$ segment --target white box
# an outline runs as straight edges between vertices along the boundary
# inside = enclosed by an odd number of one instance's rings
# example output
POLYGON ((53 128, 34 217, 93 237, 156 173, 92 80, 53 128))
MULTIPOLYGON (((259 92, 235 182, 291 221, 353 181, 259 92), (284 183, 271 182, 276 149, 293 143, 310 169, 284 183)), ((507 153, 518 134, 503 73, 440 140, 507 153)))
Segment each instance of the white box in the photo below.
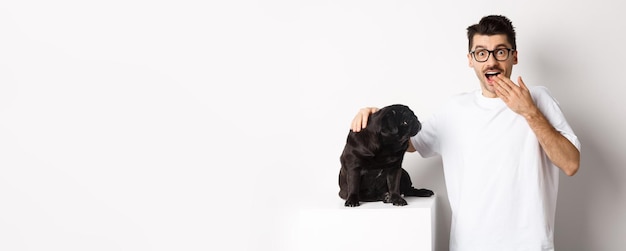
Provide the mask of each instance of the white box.
POLYGON ((299 251, 330 251, 334 250, 349 251, 385 250, 428 251, 434 250, 435 238, 435 218, 436 196, 427 198, 413 197, 405 197, 409 205, 400 207, 380 202, 361 202, 361 206, 352 208, 344 206, 344 201, 338 198, 332 205, 322 205, 315 208, 303 209, 299 211, 296 237, 297 247, 299 251))

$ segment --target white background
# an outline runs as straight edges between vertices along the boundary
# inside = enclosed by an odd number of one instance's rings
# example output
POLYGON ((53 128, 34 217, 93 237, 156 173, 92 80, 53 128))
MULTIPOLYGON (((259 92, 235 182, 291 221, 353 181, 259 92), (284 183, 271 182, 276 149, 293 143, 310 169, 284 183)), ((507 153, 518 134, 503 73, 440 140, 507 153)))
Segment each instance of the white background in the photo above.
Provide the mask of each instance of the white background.
MULTIPOLYGON (((337 202, 339 158, 351 120, 360 107, 402 103, 410 106, 423 121, 450 95, 479 88, 474 73, 468 66, 466 28, 487 14, 503 14, 511 18, 518 31, 519 64, 514 68, 513 77, 522 76, 528 85, 546 85, 554 94, 583 145, 580 173, 573 177, 562 176, 557 211, 555 242, 558 250, 621 250, 626 229, 626 174, 624 98, 624 70, 626 17, 617 1, 367 1, 63 1, 3 1, 0 5, 0 250, 217 250, 291 250, 295 217, 300 209, 323 206, 337 202)), ((437 248, 447 250, 449 211, 440 160, 408 153, 405 164, 416 186, 430 188, 440 195, 437 248)))

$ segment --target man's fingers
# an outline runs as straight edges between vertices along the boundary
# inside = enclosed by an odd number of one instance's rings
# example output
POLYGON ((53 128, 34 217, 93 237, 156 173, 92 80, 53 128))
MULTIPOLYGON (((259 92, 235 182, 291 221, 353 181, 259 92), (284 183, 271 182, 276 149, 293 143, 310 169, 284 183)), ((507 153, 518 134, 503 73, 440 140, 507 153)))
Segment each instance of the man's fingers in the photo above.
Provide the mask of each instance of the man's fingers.
POLYGON ((363 109, 360 110, 354 118, 352 122, 352 131, 356 132, 360 132, 365 126, 363 126, 367 124, 367 120, 368 116, 367 112, 364 107, 363 109))
POLYGON ((365 114, 362 113, 361 116, 362 114, 362 119, 361 128, 364 129, 367 125, 368 119, 370 114, 369 112, 365 114))
POLYGON ((361 124, 360 113, 358 113, 354 118, 352 122, 351 129, 351 130, 355 132, 359 132, 361 128, 361 124))
POLYGON ((521 76, 518 76, 518 80, 519 86, 523 89, 527 89, 527 87, 523 81, 521 76))
POLYGON ((496 83, 497 83, 504 89, 508 91, 509 90, 510 90, 517 86, 509 79, 508 78, 497 75, 496 83))
POLYGON ((503 95, 507 95, 509 90, 507 87, 508 87, 505 82, 501 79, 496 79, 494 86, 497 96, 502 97, 503 95))
POLYGON ((363 108, 359 111, 355 117, 352 122, 351 129, 355 132, 359 132, 367 126, 367 123, 370 115, 378 111, 380 109, 373 107, 366 107, 368 108, 363 108))

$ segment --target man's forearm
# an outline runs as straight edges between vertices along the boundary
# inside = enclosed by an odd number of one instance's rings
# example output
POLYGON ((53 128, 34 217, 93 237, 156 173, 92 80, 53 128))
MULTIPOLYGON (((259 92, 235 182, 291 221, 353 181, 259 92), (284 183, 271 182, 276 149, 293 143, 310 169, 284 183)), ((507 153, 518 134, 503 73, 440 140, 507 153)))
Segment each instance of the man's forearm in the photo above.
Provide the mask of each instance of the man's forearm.
POLYGON ((534 112, 525 116, 526 119, 529 125, 535 134, 539 142, 549 159, 567 175, 572 176, 578 171, 580 163, 580 152, 572 143, 553 127, 541 112, 538 109, 534 112))

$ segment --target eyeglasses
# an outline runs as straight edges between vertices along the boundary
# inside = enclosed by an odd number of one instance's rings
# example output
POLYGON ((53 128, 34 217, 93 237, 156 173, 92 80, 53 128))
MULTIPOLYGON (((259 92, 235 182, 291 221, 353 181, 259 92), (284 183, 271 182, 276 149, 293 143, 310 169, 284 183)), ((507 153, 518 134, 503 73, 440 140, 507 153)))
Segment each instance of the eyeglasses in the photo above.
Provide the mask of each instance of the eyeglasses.
POLYGON ((475 60, 478 62, 486 62, 489 58, 489 57, 492 53, 497 61, 502 61, 507 60, 509 56, 512 51, 515 51, 515 49, 509 48, 499 48, 492 50, 482 49, 478 49, 470 52, 475 60))

